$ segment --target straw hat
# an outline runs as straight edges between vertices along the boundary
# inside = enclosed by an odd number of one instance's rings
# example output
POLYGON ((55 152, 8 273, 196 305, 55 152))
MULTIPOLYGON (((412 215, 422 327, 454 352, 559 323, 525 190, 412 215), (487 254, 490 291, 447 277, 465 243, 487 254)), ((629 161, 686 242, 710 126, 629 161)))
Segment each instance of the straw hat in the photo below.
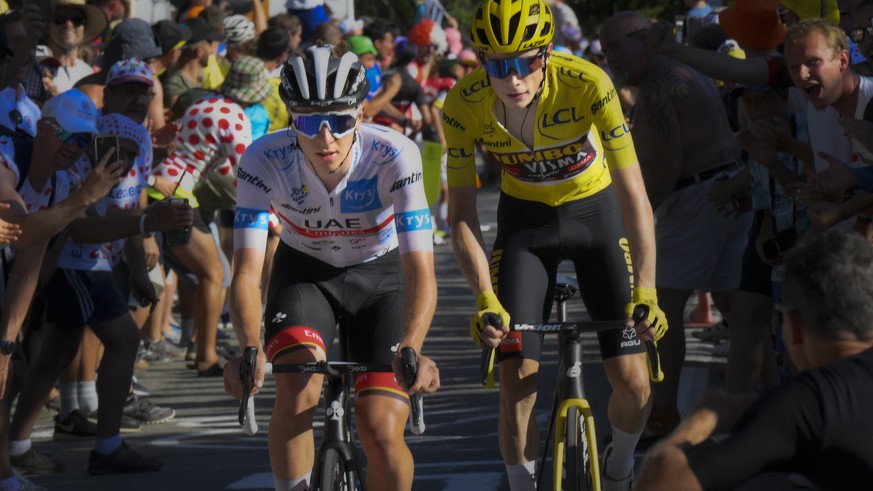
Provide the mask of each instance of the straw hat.
POLYGON ((80 11, 85 17, 85 30, 82 45, 88 44, 99 36, 103 34, 108 24, 108 21, 103 11, 95 7, 85 4, 85 0, 52 0, 52 15, 61 7, 68 9, 72 8, 80 11))

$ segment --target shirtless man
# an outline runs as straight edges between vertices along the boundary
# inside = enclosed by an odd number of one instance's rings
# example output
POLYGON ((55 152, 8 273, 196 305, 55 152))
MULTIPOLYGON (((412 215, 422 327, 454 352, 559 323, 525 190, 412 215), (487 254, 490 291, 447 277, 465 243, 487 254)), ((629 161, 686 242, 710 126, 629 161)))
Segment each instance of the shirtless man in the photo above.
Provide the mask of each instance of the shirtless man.
POLYGON ((678 423, 677 398, 680 372, 685 358, 684 307, 693 290, 710 291, 725 316, 740 279, 740 262, 751 220, 750 213, 740 217, 722 215, 707 196, 713 180, 730 175, 740 170, 740 149, 731 132, 723 105, 712 82, 696 71, 676 61, 645 49, 645 37, 651 25, 647 18, 635 12, 622 12, 609 19, 601 29, 600 38, 618 87, 627 85, 639 88, 636 106, 631 116, 632 132, 649 198, 656 217, 657 271, 657 291, 671 328, 659 344, 665 381, 655 387, 653 411, 643 437, 649 439, 663 435, 678 423))

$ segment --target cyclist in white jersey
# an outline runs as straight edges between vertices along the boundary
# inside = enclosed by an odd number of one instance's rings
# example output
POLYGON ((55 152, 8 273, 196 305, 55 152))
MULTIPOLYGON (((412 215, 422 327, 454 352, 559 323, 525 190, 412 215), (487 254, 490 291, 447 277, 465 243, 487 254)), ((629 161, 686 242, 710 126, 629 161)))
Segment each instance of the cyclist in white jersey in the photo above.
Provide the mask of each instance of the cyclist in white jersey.
MULTIPOLYGON (((412 347, 419 353, 433 315, 436 301, 431 222, 422 182, 421 157, 415 144, 403 135, 382 127, 362 124, 362 106, 369 88, 364 69, 353 53, 338 54, 332 46, 316 46, 290 58, 282 70, 280 93, 290 112, 291 128, 264 136, 247 149, 240 161, 237 177, 237 204, 234 228, 234 274, 231 289, 231 317, 241 346, 259 347, 255 385, 262 385, 265 356, 275 363, 298 363, 326 359, 338 326, 346 341, 342 348, 351 361, 394 364, 395 374, 370 374, 355 381, 356 428, 367 459, 367 487, 372 490, 411 490, 414 461, 403 439, 409 393, 437 391, 440 377, 434 361, 420 354, 419 376, 411 387, 401 388, 399 348, 412 347), (266 332, 263 346, 259 336, 262 316, 260 282, 271 206, 282 225, 281 242, 275 256, 264 315, 266 332)), ((276 375, 276 400, 268 440, 276 490, 307 489, 314 460, 312 416, 319 399, 323 376, 276 375)), ((225 366, 225 390, 240 398, 239 356, 225 366)))

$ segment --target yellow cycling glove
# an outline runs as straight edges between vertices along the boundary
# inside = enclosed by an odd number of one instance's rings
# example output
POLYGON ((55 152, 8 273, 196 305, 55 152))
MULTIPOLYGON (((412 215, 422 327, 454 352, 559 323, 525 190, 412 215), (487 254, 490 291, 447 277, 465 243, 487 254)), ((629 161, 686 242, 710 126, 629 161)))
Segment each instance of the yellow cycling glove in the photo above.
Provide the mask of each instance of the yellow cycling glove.
POLYGON ((470 334, 477 346, 483 347, 479 336, 487 324, 497 328, 509 325, 510 319, 509 313, 503 308, 494 292, 490 291, 483 291, 477 298, 478 311, 472 318, 470 322, 470 334), (488 322, 485 318, 487 314, 496 315, 502 323, 502 326, 495 325, 494 322, 488 322))
POLYGON ((646 350, 649 363, 647 364, 650 378, 653 382, 661 382, 664 378, 664 374, 660 366, 660 358, 657 349, 657 341, 661 339, 668 329, 667 317, 657 304, 657 293, 655 288, 637 287, 632 289, 632 301, 626 307, 626 315, 634 317, 635 310, 639 307, 644 307, 645 316, 641 319, 635 321, 647 320, 654 331, 654 335, 655 341, 646 341, 646 350))
POLYGON ((645 318, 650 324, 650 328, 654 329, 654 337, 655 341, 660 340, 668 330, 668 324, 666 316, 657 303, 657 293, 655 288, 641 287, 636 287, 632 289, 632 300, 626 307, 626 315, 632 316, 635 309, 638 305, 643 305, 647 307, 647 314, 645 318))

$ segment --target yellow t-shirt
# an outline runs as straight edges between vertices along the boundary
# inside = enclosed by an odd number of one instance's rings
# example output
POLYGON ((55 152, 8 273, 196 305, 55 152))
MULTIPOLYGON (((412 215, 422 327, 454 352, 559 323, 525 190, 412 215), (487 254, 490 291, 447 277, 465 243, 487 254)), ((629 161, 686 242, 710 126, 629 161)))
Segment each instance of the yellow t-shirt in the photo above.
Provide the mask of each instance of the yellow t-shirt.
POLYGON ((534 150, 512 137, 493 113, 494 104, 499 102, 482 67, 460 80, 448 94, 443 110, 443 126, 448 146, 447 172, 449 187, 475 186, 477 176, 474 158, 474 146, 476 141, 503 166, 502 191, 510 196, 555 206, 590 196, 609 186, 611 182, 610 169, 621 169, 638 163, 633 143, 612 82, 603 70, 590 62, 574 56, 553 52, 550 56, 540 101, 535 114, 534 150))
POLYGON ((268 80, 273 87, 273 91, 261 104, 268 112, 270 120, 269 132, 285 129, 289 126, 289 117, 287 109, 279 94, 278 90, 281 80, 277 77, 269 77, 268 80))
POLYGON ((209 56, 207 66, 203 68, 203 76, 202 87, 206 89, 215 91, 220 87, 224 80, 224 73, 221 68, 217 55, 214 54, 209 56))

